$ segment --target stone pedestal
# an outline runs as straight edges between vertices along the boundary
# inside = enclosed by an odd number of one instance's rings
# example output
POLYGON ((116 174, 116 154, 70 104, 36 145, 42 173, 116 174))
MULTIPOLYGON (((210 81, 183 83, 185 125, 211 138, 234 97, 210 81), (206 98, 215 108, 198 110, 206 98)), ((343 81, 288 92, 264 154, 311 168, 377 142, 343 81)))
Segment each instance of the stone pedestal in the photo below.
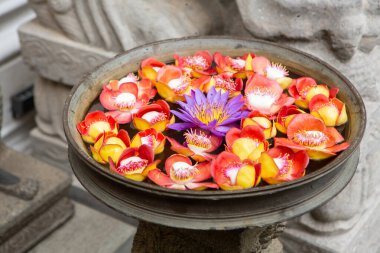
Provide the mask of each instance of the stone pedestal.
POLYGON ((279 224, 263 227, 254 227, 245 229, 221 231, 195 230, 173 228, 140 221, 137 232, 134 238, 132 253, 145 253, 149 252, 164 253, 191 253, 195 252, 202 253, 254 253, 258 252, 267 253, 278 253, 282 252, 282 245, 278 240, 274 240, 284 230, 285 224, 279 224))

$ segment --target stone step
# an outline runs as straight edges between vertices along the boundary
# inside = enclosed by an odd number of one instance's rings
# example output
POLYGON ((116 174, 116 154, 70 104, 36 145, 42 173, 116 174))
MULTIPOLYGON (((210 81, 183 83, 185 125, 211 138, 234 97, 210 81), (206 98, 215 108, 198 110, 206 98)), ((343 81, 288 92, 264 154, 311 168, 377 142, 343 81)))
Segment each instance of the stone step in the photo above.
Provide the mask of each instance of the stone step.
POLYGON ((47 237, 41 242, 29 251, 29 253, 62 253, 73 252, 84 253, 89 252, 93 253, 130 252, 134 234, 136 230, 135 226, 123 222, 119 220, 81 204, 77 202, 73 202, 75 207, 75 214, 71 219, 61 227, 47 237))

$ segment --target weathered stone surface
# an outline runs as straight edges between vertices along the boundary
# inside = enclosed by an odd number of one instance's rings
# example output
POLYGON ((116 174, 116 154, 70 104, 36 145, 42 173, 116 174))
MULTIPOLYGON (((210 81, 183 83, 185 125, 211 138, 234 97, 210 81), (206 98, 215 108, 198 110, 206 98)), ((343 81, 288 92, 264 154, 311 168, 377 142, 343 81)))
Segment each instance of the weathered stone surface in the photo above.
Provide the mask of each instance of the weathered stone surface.
POLYGON ((75 216, 58 230, 51 234, 43 241, 29 251, 31 253, 48 253, 53 252, 57 253, 76 252, 91 252, 93 253, 114 252, 126 241, 133 236, 136 230, 136 227, 125 223, 81 204, 74 202, 75 210, 75 216))
POLYGON ((71 181, 71 177, 66 173, 39 161, 31 157, 12 150, 0 144, 0 164, 3 169, 21 178, 28 178, 38 181, 39 185, 38 191, 32 200, 25 200, 0 192, 1 205, 0 206, 0 252, 18 252, 23 251, 40 240, 59 225, 72 215, 73 211, 72 206, 69 202, 61 204, 57 202, 61 199, 67 191, 71 181))
POLYGON ((380 32, 379 5, 377 0, 360 0, 342 1, 324 0, 320 1, 306 0, 270 0, 266 1, 254 0, 236 0, 246 28, 256 37, 278 41, 290 40, 303 41, 320 41, 325 40, 334 52, 335 55, 342 60, 347 60, 351 58, 360 46, 363 38, 364 48, 371 50, 374 46, 374 41, 380 32))
POLYGON ((39 74, 44 77, 54 81, 66 84, 71 86, 77 83, 83 76, 83 75, 102 63, 116 55, 116 52, 108 51, 74 41, 70 39, 58 32, 40 25, 37 21, 32 21, 20 27, 19 30, 20 41, 22 46, 21 51, 24 61, 39 74))
POLYGON ((282 252, 282 247, 279 241, 271 241, 283 232, 284 224, 277 224, 264 227, 254 227, 245 229, 222 231, 193 230, 173 228, 140 221, 137 232, 135 236, 132 251, 134 253, 143 253, 147 252, 168 253, 190 253, 194 252, 205 253, 211 253, 216 252, 221 253, 225 252, 232 253, 254 253, 258 252, 277 253, 282 252))
POLYGON ((211 0, 207 1, 199 0, 160 0, 156 1, 144 0, 137 1, 129 0, 104 0, 94 1, 52 0, 30 0, 31 5, 36 12, 39 20, 43 25, 64 34, 72 40, 117 52, 130 49, 136 46, 159 40, 195 35, 202 35, 214 33, 219 30, 223 22, 220 22, 221 18, 221 7, 218 0, 211 0))

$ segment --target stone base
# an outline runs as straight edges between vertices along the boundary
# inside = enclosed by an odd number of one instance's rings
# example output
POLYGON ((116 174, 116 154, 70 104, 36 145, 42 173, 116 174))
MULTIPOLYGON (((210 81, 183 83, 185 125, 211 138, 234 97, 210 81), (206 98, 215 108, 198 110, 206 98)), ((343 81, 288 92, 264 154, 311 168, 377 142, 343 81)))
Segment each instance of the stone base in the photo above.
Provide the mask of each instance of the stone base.
POLYGON ((54 166, 65 170, 71 173, 71 169, 68 158, 67 147, 67 143, 63 142, 59 137, 50 136, 43 133, 36 127, 30 132, 31 142, 33 144, 32 151, 32 155, 54 166))
POLYGON ((12 195, 0 191, 0 197, 1 201, 0 208, 0 252, 24 252, 65 221, 72 216, 74 210, 70 201, 64 197, 66 195, 71 183, 71 176, 63 171, 48 165, 38 160, 24 154, 19 153, 6 147, 0 143, 0 164, 2 169, 19 177, 21 180, 28 179, 38 182, 38 191, 31 201, 12 195))
POLYGON ((282 252, 282 247, 280 241, 274 240, 284 229, 284 224, 279 224, 262 227, 254 227, 250 228, 224 231, 208 230, 195 230, 174 228, 140 221, 137 232, 134 239, 132 253, 145 253, 149 252, 164 253, 190 253, 194 252, 201 253, 254 253, 258 252, 267 253, 278 253, 282 252))
POLYGON ((358 221, 351 229, 346 232, 334 234, 328 233, 319 234, 309 233, 300 225, 295 223, 289 222, 287 228, 282 235, 280 239, 284 246, 285 252, 290 252, 306 253, 315 252, 330 253, 345 252, 350 253, 373 252, 380 252, 379 234, 380 232, 380 214, 378 211, 380 208, 380 198, 374 199, 373 200, 371 207, 361 214, 358 221))

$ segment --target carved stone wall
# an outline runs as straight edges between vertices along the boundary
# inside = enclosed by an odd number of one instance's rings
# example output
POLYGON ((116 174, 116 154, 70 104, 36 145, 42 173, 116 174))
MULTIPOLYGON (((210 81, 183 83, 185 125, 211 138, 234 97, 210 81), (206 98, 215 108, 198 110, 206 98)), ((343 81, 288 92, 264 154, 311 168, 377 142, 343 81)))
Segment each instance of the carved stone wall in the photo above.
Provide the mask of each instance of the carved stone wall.
POLYGON ((285 233, 284 247, 291 252, 365 252, 374 252, 379 249, 370 243, 371 233, 377 233, 367 227, 364 223, 379 221, 380 217, 375 211, 380 202, 376 197, 380 189, 377 182, 380 178, 380 172, 377 168, 380 164, 378 146, 380 138, 380 118, 376 115, 380 112, 379 93, 380 83, 377 75, 380 64, 380 0, 355 0, 345 1, 323 0, 319 1, 305 0, 270 0, 266 1, 254 0, 236 0, 245 26, 253 36, 289 45, 307 52, 326 61, 339 70, 352 81, 362 96, 366 106, 368 120, 366 132, 361 147, 361 160, 356 174, 351 182, 343 192, 327 204, 289 223, 289 228, 285 233), (366 234, 368 243, 358 246, 363 238, 361 234, 366 234))

